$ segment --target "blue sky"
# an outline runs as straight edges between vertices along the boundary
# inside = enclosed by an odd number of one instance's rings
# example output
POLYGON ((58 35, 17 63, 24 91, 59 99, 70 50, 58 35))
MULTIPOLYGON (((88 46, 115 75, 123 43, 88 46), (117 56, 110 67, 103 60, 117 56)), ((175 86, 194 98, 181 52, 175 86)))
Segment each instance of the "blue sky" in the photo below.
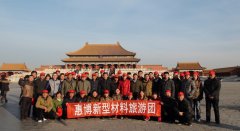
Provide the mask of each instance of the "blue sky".
POLYGON ((121 0, 117 1, 111 0, 89 0, 87 1, 77 0, 0 0, 0 63, 7 62, 13 63, 20 62, 24 62, 31 68, 37 67, 42 64, 63 64, 60 60, 67 57, 64 53, 81 48, 85 42, 94 43, 116 43, 118 40, 124 48, 137 53, 137 57, 142 59, 140 64, 161 64, 168 67, 175 67, 177 62, 199 61, 204 66, 210 68, 240 65, 238 57, 240 54, 240 0, 140 0, 121 0))

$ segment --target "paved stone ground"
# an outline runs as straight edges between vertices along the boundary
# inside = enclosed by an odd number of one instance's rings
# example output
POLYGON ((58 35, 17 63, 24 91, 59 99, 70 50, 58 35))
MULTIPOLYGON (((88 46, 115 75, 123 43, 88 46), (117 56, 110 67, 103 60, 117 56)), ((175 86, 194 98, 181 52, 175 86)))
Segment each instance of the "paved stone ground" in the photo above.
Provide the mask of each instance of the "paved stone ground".
MULTIPOLYGON (((213 123, 207 124, 203 122, 199 123, 193 123, 193 127, 183 126, 185 125, 180 126, 175 124, 161 123, 154 121, 144 122, 146 121, 138 120, 127 119, 121 120, 104 120, 96 118, 92 119, 64 120, 60 121, 54 120, 49 120, 43 123, 38 123, 30 119, 23 122, 19 120, 19 108, 18 103, 19 99, 20 89, 16 84, 11 84, 10 89, 8 96, 9 102, 0 106, 0 131, 15 131, 28 130, 33 131, 37 130, 46 131, 52 131, 56 130, 61 131, 90 130, 96 131, 127 130, 143 131, 150 130, 152 131, 157 130, 170 130, 168 131, 177 130, 195 130, 199 131, 208 130, 240 130, 240 83, 226 83, 225 81, 222 85, 220 105, 220 109, 221 119, 222 125, 217 125, 213 123)), ((205 105, 203 101, 201 106, 202 110, 203 121, 205 118, 205 105)), ((213 121, 214 115, 212 119, 213 121)))

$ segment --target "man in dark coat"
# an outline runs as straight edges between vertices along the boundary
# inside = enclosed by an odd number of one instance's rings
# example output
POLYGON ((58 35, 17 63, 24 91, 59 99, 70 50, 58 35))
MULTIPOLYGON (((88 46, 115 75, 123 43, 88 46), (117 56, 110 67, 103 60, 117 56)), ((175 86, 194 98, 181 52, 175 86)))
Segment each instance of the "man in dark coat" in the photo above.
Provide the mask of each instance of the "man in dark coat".
POLYGON ((75 96, 75 90, 68 90, 67 96, 68 95, 66 98, 65 96, 62 104, 63 112, 63 119, 66 119, 67 117, 67 105, 65 104, 69 103, 73 103, 77 102, 77 98, 75 96))
POLYGON ((159 96, 162 98, 166 97, 165 96, 165 94, 166 90, 170 90, 171 92, 171 97, 174 98, 175 98, 175 88, 174 81, 169 78, 169 72, 164 72, 164 78, 161 83, 160 89, 159 93, 160 92, 159 96))
POLYGON ((99 87, 99 80, 97 79, 98 77, 96 73, 93 73, 92 75, 92 79, 90 80, 91 86, 91 93, 93 93, 93 91, 97 91, 99 87))
POLYGON ((119 76, 117 75, 115 75, 111 85, 110 96, 112 97, 116 92, 117 87, 118 89, 119 83, 119 76))
POLYGON ((192 112, 190 111, 192 111, 188 101, 184 98, 184 94, 183 92, 179 92, 178 95, 177 106, 176 111, 177 117, 178 119, 180 124, 185 124, 189 126, 191 126, 192 112))
POLYGON ((175 89, 175 99, 178 99, 178 93, 183 90, 181 88, 182 82, 179 77, 179 73, 178 72, 174 72, 173 79, 172 80, 174 81, 175 89))
POLYGON ((79 102, 87 102, 88 100, 88 96, 87 98, 86 92, 87 91, 83 90, 78 93, 80 94, 79 97, 78 96, 76 101, 79 102))
POLYGON ((43 90, 47 88, 47 82, 45 78, 45 73, 41 72, 43 73, 40 73, 40 78, 35 81, 34 84, 34 94, 35 98, 38 98, 38 95, 39 97, 42 93, 42 89, 43 90))
POLYGON ((99 82, 99 87, 98 94, 101 94, 103 97, 104 94, 104 90, 109 90, 110 92, 111 88, 112 82, 110 78, 108 77, 108 73, 104 72, 106 73, 103 73, 103 77, 99 82))
POLYGON ((211 111, 211 106, 213 106, 215 115, 215 122, 218 124, 220 124, 220 120, 219 107, 219 96, 220 92, 221 84, 220 80, 217 79, 215 73, 215 71, 210 71, 209 73, 209 77, 204 83, 204 90, 206 102, 206 122, 210 123, 211 111))
POLYGON ((159 77, 159 73, 157 71, 155 72, 154 73, 153 85, 152 90, 153 93, 157 93, 158 96, 160 94, 159 90, 160 92, 161 81, 163 80, 159 77))
POLYGON ((43 73, 40 73, 40 78, 39 78, 34 81, 34 102, 32 116, 33 114, 33 118, 34 120, 37 116, 36 104, 38 97, 42 95, 42 91, 46 89, 47 87, 47 82, 45 78, 45 73, 41 72, 43 73))
POLYGON ((170 123, 174 123, 175 121, 176 111, 175 113, 177 105, 177 104, 176 100, 172 97, 171 96, 171 90, 166 90, 165 92, 165 96, 167 96, 161 99, 163 101, 161 102, 162 108, 162 115, 163 121, 170 122, 170 123))

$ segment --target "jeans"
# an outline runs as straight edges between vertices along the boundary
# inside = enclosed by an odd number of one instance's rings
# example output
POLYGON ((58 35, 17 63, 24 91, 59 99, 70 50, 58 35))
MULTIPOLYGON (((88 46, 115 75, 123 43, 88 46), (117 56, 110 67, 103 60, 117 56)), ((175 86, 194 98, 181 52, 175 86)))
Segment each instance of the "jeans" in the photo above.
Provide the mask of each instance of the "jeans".
POLYGON ((193 111, 194 115, 193 113, 194 117, 194 120, 200 120, 201 119, 201 115, 200 102, 199 100, 193 100, 193 106, 192 104, 193 111))

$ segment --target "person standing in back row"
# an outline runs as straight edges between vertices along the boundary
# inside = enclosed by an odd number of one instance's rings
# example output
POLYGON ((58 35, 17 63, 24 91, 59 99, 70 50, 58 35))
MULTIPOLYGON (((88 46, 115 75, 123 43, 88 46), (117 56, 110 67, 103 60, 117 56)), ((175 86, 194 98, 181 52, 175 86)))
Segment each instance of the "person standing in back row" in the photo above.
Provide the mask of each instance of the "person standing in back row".
POLYGON ((206 122, 209 123, 210 123, 211 111, 211 106, 213 106, 215 115, 215 120, 216 124, 220 124, 220 120, 219 105, 219 97, 221 86, 221 82, 216 77, 215 70, 214 72, 213 70, 209 72, 209 77, 206 81, 205 79, 204 85, 204 89, 206 104, 206 122))

